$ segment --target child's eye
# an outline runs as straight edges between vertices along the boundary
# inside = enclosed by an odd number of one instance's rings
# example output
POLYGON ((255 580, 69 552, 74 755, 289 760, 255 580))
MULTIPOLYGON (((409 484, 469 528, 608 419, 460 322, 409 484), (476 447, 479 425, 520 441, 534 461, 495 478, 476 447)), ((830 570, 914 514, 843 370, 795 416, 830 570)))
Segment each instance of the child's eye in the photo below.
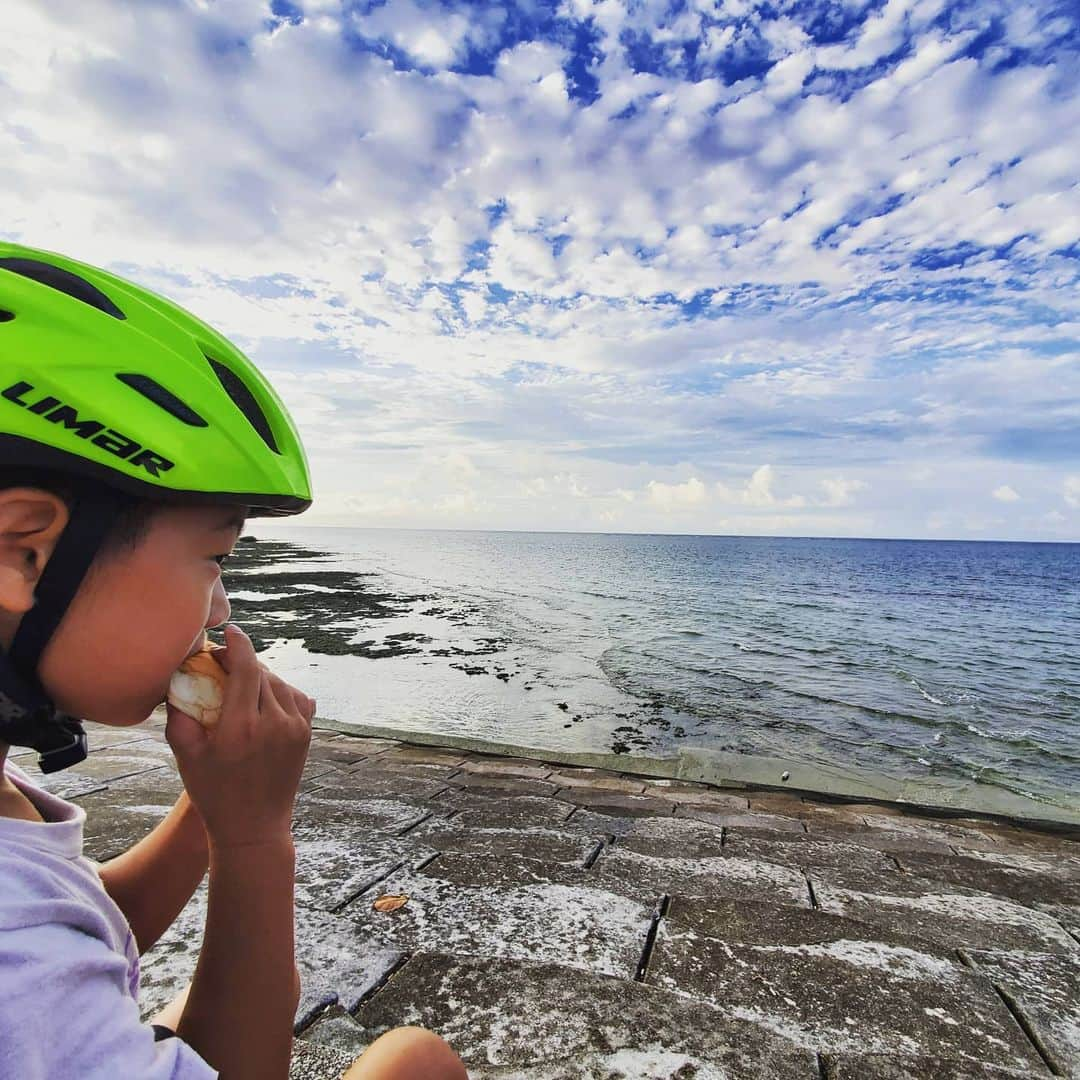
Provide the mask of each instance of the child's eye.
POLYGON ((215 561, 220 565, 224 565, 224 564, 229 557, 228 553, 214 556, 215 561))

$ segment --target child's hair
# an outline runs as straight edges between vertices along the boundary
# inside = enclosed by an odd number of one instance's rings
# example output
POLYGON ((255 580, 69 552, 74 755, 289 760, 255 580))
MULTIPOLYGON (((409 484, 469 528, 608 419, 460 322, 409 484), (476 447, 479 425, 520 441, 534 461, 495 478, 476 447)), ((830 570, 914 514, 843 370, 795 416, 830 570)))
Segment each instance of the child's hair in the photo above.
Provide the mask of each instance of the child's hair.
MULTIPOLYGON (((82 477, 41 468, 0 465, 0 490, 18 487, 29 487, 47 491, 61 498, 70 509, 80 493, 94 486, 94 482, 82 477)), ((132 551, 138 546, 147 534, 155 516, 164 504, 151 500, 139 500, 126 506, 116 520, 98 552, 98 560, 132 551)))

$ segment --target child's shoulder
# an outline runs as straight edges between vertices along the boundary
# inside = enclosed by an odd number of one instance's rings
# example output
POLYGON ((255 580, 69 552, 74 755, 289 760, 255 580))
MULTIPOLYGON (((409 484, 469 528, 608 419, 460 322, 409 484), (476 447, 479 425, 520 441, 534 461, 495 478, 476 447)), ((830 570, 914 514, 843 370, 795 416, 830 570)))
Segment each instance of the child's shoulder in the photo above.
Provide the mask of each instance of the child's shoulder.
POLYGON ((81 823, 86 817, 82 808, 48 791, 10 759, 3 762, 3 774, 0 780, 0 819, 15 819, 46 824, 81 823))

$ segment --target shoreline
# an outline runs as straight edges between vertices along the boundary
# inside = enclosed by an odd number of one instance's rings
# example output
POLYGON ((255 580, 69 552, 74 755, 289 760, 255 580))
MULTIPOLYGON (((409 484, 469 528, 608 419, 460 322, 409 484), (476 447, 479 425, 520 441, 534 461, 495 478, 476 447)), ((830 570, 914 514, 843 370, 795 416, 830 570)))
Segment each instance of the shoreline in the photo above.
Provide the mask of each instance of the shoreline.
POLYGON ((758 753, 754 747, 715 749, 690 737, 674 742, 663 733, 683 734, 683 718, 662 702, 637 698, 629 705, 603 699, 576 702, 565 683, 550 682, 521 659, 511 638, 475 620, 477 606, 418 587, 404 590, 378 572, 340 564, 341 554, 285 538, 244 537, 231 571, 236 618, 247 627, 259 651, 273 650, 269 661, 280 666, 291 651, 292 675, 298 682, 311 667, 323 668, 323 686, 317 694, 334 716, 355 715, 349 686, 353 677, 372 680, 382 696, 357 722, 320 719, 329 730, 500 754, 626 771, 642 776, 695 781, 719 786, 752 785, 765 789, 902 805, 944 815, 976 813, 1052 828, 1080 827, 1080 805, 1066 788, 1028 784, 1031 795, 1013 790, 1005 779, 980 781, 966 775, 904 776, 903 772, 837 758, 838 763, 804 760, 790 747, 786 756, 758 753), (461 675, 478 677, 471 706, 479 709, 475 725, 451 721, 449 731, 411 709, 418 679, 445 704, 455 700, 461 675), (583 725, 564 747, 555 732, 542 748, 522 716, 546 723, 537 710, 552 709, 550 728, 583 725), (394 660, 388 667, 363 668, 364 660, 394 660), (384 717, 403 718, 404 727, 383 723, 384 717))
POLYGON ((442 733, 412 731, 385 725, 348 723, 316 717, 312 727, 348 737, 387 739, 415 746, 464 750, 480 754, 597 769, 654 779, 699 783, 720 789, 745 789, 782 793, 823 801, 870 803, 943 818, 975 815, 1046 832, 1060 833, 1080 839, 1080 812, 1053 806, 1058 816, 1046 816, 1047 804, 994 787, 986 792, 987 798, 971 798, 971 789, 954 788, 949 802, 933 800, 936 788, 949 793, 949 786, 897 781, 880 774, 859 778, 842 769, 831 770, 784 759, 695 748, 671 757, 650 757, 588 751, 560 751, 442 733))

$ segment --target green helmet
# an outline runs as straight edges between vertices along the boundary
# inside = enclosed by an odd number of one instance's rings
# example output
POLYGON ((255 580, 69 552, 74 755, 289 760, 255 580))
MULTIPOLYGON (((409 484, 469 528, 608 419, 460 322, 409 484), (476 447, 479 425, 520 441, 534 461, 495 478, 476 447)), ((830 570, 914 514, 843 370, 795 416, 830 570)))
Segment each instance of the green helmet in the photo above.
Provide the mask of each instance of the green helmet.
POLYGON ((180 503, 226 503, 247 505, 251 517, 299 514, 312 504, 308 466, 296 427, 269 382, 243 354, 223 336, 172 302, 110 273, 55 254, 0 241, 0 464, 42 467, 94 478, 138 498, 180 503))
POLYGON ((137 500, 246 506, 248 517, 296 515, 311 505, 308 465, 296 428, 270 384, 233 344, 178 306, 121 278, 58 255, 0 242, 0 476, 35 475, 37 470, 76 475, 89 482, 76 485, 68 520, 35 589, 35 605, 23 615, 9 649, 0 648, 0 742, 37 748, 44 772, 67 767, 86 757, 86 738, 80 719, 59 712, 37 674, 45 648, 75 596, 117 516, 137 500))

